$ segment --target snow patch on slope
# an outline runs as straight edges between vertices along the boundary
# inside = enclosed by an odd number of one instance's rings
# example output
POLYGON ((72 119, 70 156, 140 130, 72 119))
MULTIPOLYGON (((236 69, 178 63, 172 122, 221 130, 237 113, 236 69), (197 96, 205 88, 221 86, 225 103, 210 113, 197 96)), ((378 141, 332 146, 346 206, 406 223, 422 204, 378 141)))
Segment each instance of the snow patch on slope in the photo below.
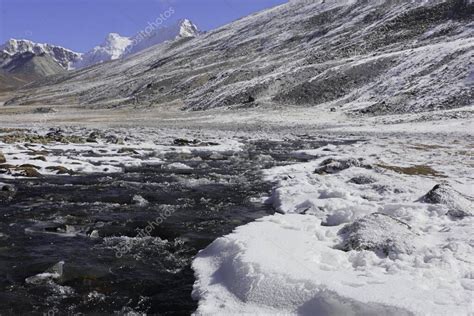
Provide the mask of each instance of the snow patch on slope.
POLYGON ((199 30, 197 26, 189 20, 187 19, 183 19, 178 23, 179 27, 179 31, 178 36, 181 37, 193 37, 198 35, 199 34, 199 30))

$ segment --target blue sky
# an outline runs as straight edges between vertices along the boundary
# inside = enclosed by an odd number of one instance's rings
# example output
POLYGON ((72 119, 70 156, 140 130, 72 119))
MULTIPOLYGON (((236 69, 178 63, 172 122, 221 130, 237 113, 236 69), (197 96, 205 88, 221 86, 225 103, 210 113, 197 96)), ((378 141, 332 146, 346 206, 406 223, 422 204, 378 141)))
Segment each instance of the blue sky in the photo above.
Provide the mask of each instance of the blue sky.
POLYGON ((145 28, 148 21, 154 21, 158 16, 172 6, 176 13, 169 19, 170 23, 182 18, 189 18, 203 30, 210 30, 244 16, 257 11, 287 2, 287 0, 0 0, 0 43, 4 42, 10 38, 24 38, 39 42, 45 42, 63 46, 79 52, 84 52, 102 42, 108 33, 113 32, 129 36, 145 28))

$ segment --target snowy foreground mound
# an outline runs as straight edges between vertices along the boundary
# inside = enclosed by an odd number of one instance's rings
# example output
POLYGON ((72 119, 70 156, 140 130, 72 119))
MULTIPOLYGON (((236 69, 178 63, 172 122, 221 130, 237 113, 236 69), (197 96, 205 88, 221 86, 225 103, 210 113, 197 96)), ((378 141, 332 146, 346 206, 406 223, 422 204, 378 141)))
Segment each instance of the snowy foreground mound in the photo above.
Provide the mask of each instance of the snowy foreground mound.
POLYGON ((198 255, 193 264, 197 280, 194 287, 193 296, 200 301, 196 314, 273 314, 278 313, 308 315, 472 315, 474 288, 474 256, 472 236, 474 225, 472 194, 472 177, 465 172, 469 145, 463 141, 438 138, 426 143, 426 139, 401 139, 387 144, 383 138, 359 142, 352 145, 328 146, 320 149, 294 153, 314 156, 314 161, 275 168, 267 172, 267 178, 277 184, 270 202, 281 214, 266 217, 236 229, 232 234, 218 239, 198 255))

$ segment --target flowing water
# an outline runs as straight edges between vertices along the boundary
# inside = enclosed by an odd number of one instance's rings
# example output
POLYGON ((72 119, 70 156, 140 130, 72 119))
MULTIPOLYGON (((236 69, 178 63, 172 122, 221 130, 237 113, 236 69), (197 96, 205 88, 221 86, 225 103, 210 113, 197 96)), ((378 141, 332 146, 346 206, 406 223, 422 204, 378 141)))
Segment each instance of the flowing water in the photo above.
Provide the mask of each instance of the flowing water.
POLYGON ((257 200, 269 195, 272 184, 261 180, 261 170, 312 158, 292 155, 293 150, 319 147, 328 143, 308 140, 279 142, 263 141, 246 142, 244 151, 215 155, 208 153, 183 154, 175 153, 166 154, 166 163, 175 162, 185 163, 193 169, 168 170, 159 165, 125 168, 125 172, 118 174, 94 174, 74 176, 52 176, 36 179, 3 181, 15 186, 18 192, 12 202, 0 206, 0 315, 47 314, 51 315, 76 314, 128 314, 139 313, 166 315, 191 314, 198 305, 190 296, 194 279, 190 265, 195 254, 217 238, 230 232, 236 227, 272 213, 272 207, 257 200))

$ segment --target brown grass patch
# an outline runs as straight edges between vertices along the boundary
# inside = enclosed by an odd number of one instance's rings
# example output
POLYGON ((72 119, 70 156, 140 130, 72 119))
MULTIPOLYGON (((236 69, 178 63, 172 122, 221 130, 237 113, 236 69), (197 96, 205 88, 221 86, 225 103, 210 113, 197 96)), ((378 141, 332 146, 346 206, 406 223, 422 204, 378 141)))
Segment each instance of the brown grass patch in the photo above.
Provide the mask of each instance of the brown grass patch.
POLYGON ((22 132, 16 132, 0 136, 0 142, 8 144, 21 143, 42 144, 46 144, 58 142, 63 143, 86 143, 85 139, 79 136, 68 136, 62 135, 54 136, 56 135, 48 136, 49 135, 44 136, 22 132))
POLYGON ((429 166, 425 165, 417 165, 409 167, 392 166, 383 164, 377 164, 377 166, 384 169, 393 171, 401 174, 412 175, 428 176, 441 177, 446 177, 445 175, 435 170, 429 166))
POLYGON ((435 145, 421 144, 414 144, 409 146, 409 148, 415 149, 418 150, 423 150, 425 151, 437 149, 445 149, 449 147, 439 145, 435 145))
POLYGON ((24 131, 24 129, 16 128, 0 128, 0 133, 5 133, 20 132, 24 131))

